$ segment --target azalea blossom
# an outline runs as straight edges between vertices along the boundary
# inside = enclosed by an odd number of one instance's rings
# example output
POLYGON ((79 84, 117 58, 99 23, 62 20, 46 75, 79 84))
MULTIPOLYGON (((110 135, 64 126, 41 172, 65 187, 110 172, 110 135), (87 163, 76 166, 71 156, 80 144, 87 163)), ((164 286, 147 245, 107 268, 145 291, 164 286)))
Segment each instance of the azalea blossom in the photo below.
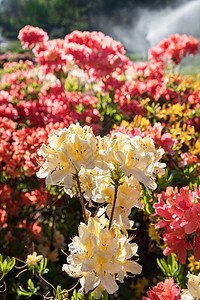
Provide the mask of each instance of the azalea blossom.
POLYGON ((187 278, 188 278, 188 282, 187 286, 190 293, 194 298, 200 298, 200 274, 196 275, 195 275, 188 273, 187 278))
POLYGON ((168 37, 168 39, 164 39, 157 45, 149 50, 149 54, 148 52, 149 57, 159 61, 160 60, 169 60, 173 61, 175 65, 180 63, 181 59, 187 55, 185 54, 194 55, 198 50, 198 41, 194 37, 185 35, 173 34, 168 37))
POLYGON ((20 40, 24 49, 27 48, 31 49, 36 43, 42 43, 48 40, 49 38, 47 33, 40 28, 27 25, 19 31, 18 39, 20 40))
POLYGON ((42 166, 37 174, 38 178, 45 178, 46 176, 46 184, 48 185, 64 183, 67 187, 71 187, 72 185, 72 174, 75 173, 75 169, 71 166, 64 152, 59 150, 66 137, 68 132, 65 129, 60 132, 59 137, 54 134, 53 134, 49 136, 49 145, 47 146, 43 144, 40 149, 38 153, 38 154, 43 156, 46 160, 44 164, 42 166))
POLYGON ((95 169, 95 157, 97 160, 97 164, 99 159, 98 142, 93 133, 91 128, 89 126, 81 127, 77 122, 76 126, 75 124, 70 125, 68 129, 66 128, 60 131, 59 136, 53 134, 49 136, 49 145, 45 145, 43 144, 38 154, 41 155, 47 160, 45 162, 37 174, 39 178, 46 178, 46 184, 63 184, 66 189, 73 187, 72 179, 72 175, 81 170, 81 166, 87 169, 95 169))
POLYGON ((182 299, 180 295, 180 291, 177 284, 175 282, 174 284, 174 279, 170 277, 170 278, 165 280, 164 282, 160 282, 155 286, 148 291, 147 293, 147 297, 143 297, 142 300, 178 300, 182 299))
POLYGON ((34 253, 27 256, 26 264, 29 265, 36 265, 38 261, 39 262, 43 257, 43 255, 37 255, 37 254, 36 252, 32 252, 34 253))
MULTIPOLYGON (((130 221, 127 217, 130 215, 132 207, 137 207, 143 209, 144 205, 138 200, 141 196, 141 191, 139 183, 133 176, 126 177, 124 176, 120 182, 121 183, 118 188, 118 192, 117 197, 113 219, 117 222, 121 221, 125 228, 130 228, 130 221)), ((110 218, 114 197, 115 188, 111 181, 110 174, 105 174, 104 172, 104 176, 96 176, 96 187, 92 193, 92 200, 98 203, 103 203, 107 204, 106 211, 108 217, 110 218)))
POLYGON ((194 300, 193 296, 190 294, 189 290, 185 289, 181 290, 181 300, 194 300))
POLYGON ((148 137, 142 138, 140 136, 130 137, 121 133, 118 133, 111 136, 108 146, 108 152, 110 160, 114 163, 120 163, 122 170, 127 177, 131 175, 137 180, 142 183, 148 188, 152 189, 156 189, 157 186, 154 180, 154 174, 164 174, 164 169, 163 169, 166 165, 163 163, 158 162, 161 158, 164 153, 163 148, 156 150, 152 139, 148 137))
POLYGON ((89 218, 88 225, 81 223, 78 228, 79 236, 74 237, 71 244, 69 244, 69 248, 70 254, 67 258, 68 264, 64 264, 62 270, 66 272, 73 277, 81 277, 80 282, 82 287, 81 291, 85 293, 95 289, 95 293, 100 297, 104 289, 110 294, 112 294, 119 289, 116 280, 124 281, 124 277, 127 276, 127 273, 137 274, 141 274, 142 267, 136 262, 130 259, 133 256, 137 256, 137 251, 138 247, 136 243, 130 243, 126 234, 122 234, 120 225, 113 225, 110 230, 107 227, 107 220, 104 216, 100 218, 96 217, 94 218, 89 218))
POLYGON ((172 187, 167 187, 166 191, 162 191, 161 194, 158 194, 158 202, 153 205, 155 209, 156 214, 162 217, 162 218, 155 226, 156 229, 164 227, 165 231, 163 235, 163 239, 166 243, 166 247, 164 251, 164 255, 168 255, 175 252, 177 253, 179 261, 183 264, 185 264, 187 256, 187 249, 193 248, 194 256, 195 260, 199 261, 200 257, 200 250, 199 252, 200 244, 200 220, 199 213, 200 209, 199 196, 199 190, 194 185, 194 191, 190 190, 189 186, 181 188, 179 193, 177 186, 175 189, 172 187))
POLYGON ((194 275, 189 272, 188 271, 187 279, 188 277, 187 289, 185 289, 181 290, 181 299, 184 300, 191 300, 195 299, 196 300, 200 298, 200 272, 198 275, 194 275))

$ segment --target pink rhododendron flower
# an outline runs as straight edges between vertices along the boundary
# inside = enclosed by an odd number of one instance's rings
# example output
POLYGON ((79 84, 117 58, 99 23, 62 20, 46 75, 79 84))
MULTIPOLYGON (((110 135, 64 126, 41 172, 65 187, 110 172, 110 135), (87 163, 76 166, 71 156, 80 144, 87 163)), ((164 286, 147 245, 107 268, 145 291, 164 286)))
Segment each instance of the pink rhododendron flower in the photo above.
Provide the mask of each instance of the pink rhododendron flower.
POLYGON ((164 127, 162 126, 160 122, 156 123, 155 123, 153 127, 149 126, 147 131, 143 133, 143 136, 150 136, 155 142, 156 143, 167 152, 172 155, 175 153, 174 151, 171 147, 175 145, 177 143, 176 139, 172 139, 170 133, 166 132, 162 134, 161 133, 164 127))
POLYGON ((88 71, 90 75, 97 78, 101 77, 105 77, 117 70, 118 67, 121 71, 125 68, 129 61, 129 60, 125 55, 125 50, 121 43, 114 40, 110 37, 103 34, 102 32, 75 31, 65 36, 65 50, 66 54, 72 55, 75 62, 82 68, 88 71))
POLYGON ((45 32, 40 28, 27 25, 19 31, 18 39, 20 40, 24 49, 27 48, 31 49, 34 45, 41 42, 42 43, 46 41, 48 41, 49 38, 46 32, 45 32))
POLYGON ((181 188, 179 193, 177 188, 167 187, 166 192, 164 191, 158 195, 158 202, 153 205, 155 209, 155 214, 160 215, 162 219, 155 225, 156 228, 160 228, 164 227, 165 231, 163 238, 167 245, 164 251, 164 255, 168 255, 171 253, 177 253, 179 261, 183 264, 185 264, 187 256, 187 249, 191 249, 193 244, 194 249, 194 257, 198 260, 199 256, 198 251, 199 247, 200 219, 200 196, 199 198, 200 189, 194 188, 194 191, 190 191, 189 187, 187 186, 181 188))
POLYGON ((57 71, 62 71, 62 67, 67 64, 67 57, 64 51, 64 40, 60 39, 56 39, 54 40, 50 40, 42 44, 42 45, 38 44, 33 50, 33 52, 36 58, 37 62, 42 68, 45 73, 49 73, 57 71))
POLYGON ((195 55, 198 50, 198 45, 199 47, 198 41, 194 37, 190 36, 175 34, 172 35, 167 38, 169 39, 163 39, 158 45, 154 47, 149 50, 149 57, 159 61, 160 60, 162 59, 167 60, 165 59, 170 60, 174 62, 175 64, 179 64, 183 57, 185 57, 187 53, 190 55, 195 55))
POLYGON ((181 153, 181 158, 182 160, 179 164, 180 167, 186 166, 186 165, 194 163, 197 163, 198 157, 195 155, 191 155, 188 153, 181 153))
POLYGON ((170 278, 165 280, 164 282, 160 282, 146 293, 148 297, 143 297, 142 300, 177 300, 181 299, 180 293, 180 289, 179 289, 177 284, 175 282, 174 284, 174 279, 170 277, 170 278))

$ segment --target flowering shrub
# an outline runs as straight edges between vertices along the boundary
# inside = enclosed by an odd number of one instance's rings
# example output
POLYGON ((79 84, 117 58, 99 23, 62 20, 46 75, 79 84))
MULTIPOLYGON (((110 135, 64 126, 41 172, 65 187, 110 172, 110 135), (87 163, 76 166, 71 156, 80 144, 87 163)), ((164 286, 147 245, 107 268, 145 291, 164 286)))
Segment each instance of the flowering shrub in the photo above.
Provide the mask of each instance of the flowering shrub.
POLYGON ((0 82, 0 170, 0 248, 5 261, 0 255, 0 290, 9 300, 16 296, 16 286, 19 300, 25 297, 57 299, 108 299, 108 293, 117 299, 195 299, 199 297, 199 235, 200 169, 199 104, 200 80, 168 71, 173 64, 177 65, 187 54, 194 55, 198 52, 198 41, 192 37, 175 34, 162 41, 155 47, 149 50, 149 61, 133 63, 126 57, 124 47, 118 42, 100 32, 86 32, 74 31, 62 39, 49 40, 48 34, 38 27, 26 26, 19 33, 19 38, 24 48, 32 49, 36 64, 29 60, 16 62, 6 62, 0 82), (23 269, 17 273, 17 268, 23 269), (11 259, 7 255, 16 257, 11 259))

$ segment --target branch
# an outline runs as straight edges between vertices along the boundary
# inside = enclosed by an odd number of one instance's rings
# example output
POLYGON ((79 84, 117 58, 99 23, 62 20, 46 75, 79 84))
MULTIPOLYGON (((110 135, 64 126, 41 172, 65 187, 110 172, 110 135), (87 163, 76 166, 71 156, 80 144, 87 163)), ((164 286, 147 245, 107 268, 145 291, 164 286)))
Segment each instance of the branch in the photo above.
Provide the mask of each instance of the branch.
POLYGON ((81 189, 79 177, 77 174, 76 180, 78 187, 78 188, 80 195, 80 201, 82 208, 84 221, 86 225, 88 221, 88 220, 86 212, 86 208, 85 206, 84 199, 81 189))
POLYGON ((118 190, 118 185, 115 185, 114 202, 113 200, 113 202, 111 214, 109 224, 109 228, 108 229, 110 230, 113 220, 115 207, 116 205, 117 196, 118 190))

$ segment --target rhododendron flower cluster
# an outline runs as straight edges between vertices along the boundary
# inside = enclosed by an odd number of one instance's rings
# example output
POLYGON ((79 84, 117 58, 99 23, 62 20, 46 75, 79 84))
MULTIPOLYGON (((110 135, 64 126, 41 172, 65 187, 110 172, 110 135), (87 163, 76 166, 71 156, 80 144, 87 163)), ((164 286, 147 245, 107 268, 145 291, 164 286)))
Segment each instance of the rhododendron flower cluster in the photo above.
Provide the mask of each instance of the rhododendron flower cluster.
POLYGON ((80 67, 89 71, 90 75, 98 78, 101 77, 105 77, 113 73, 118 67, 122 72, 130 60, 125 56, 125 50, 121 43, 116 41, 100 32, 86 32, 75 31, 65 37, 65 49, 66 53, 72 55, 74 60, 80 67))
POLYGON ((62 67, 66 64, 67 60, 67 56, 64 52, 64 41, 60 39, 55 39, 57 40, 50 40, 42 44, 43 45, 37 44, 36 46, 33 50, 33 52, 37 60, 37 63, 41 66, 43 66, 42 70, 46 73, 50 73, 56 71, 62 71, 62 67))
POLYGON ((46 32, 45 32, 40 28, 27 25, 19 31, 19 33, 18 37, 21 42, 23 46, 23 48, 32 48, 36 43, 40 43, 46 42, 49 38, 46 32))
MULTIPOLYGON (((141 268, 137 263, 127 260, 132 256, 136 254, 137 248, 136 244, 130 245, 126 239, 126 235, 122 234, 119 226, 116 222, 122 223, 122 228, 131 228, 131 223, 128 218, 132 208, 136 206, 143 208, 139 200, 141 194, 139 182, 142 182, 147 188, 156 189, 153 174, 163 174, 163 169, 166 165, 158 162, 165 151, 162 149, 156 150, 152 139, 148 137, 142 138, 138 136, 130 138, 129 136, 119 133, 112 134, 110 137, 95 137, 90 127, 86 126, 82 127, 77 123, 61 130, 58 135, 52 134, 49 137, 49 145, 43 144, 39 152, 45 159, 44 163, 37 174, 41 178, 46 178, 46 184, 63 185, 67 193, 71 194, 70 190, 77 184, 81 198, 85 194, 87 200, 107 204, 106 211, 109 218, 109 226, 106 228, 107 219, 101 220, 89 217, 87 226, 87 215, 91 213, 83 211, 84 218, 86 223, 79 226, 79 237, 73 239, 69 247, 71 254, 67 257, 68 265, 63 265, 63 270, 73 277, 81 277, 80 284, 81 282, 83 292, 87 294, 90 290, 94 290, 95 296, 99 298, 105 289, 111 295, 118 289, 115 279, 116 277, 123 283, 124 276, 129 272, 136 274, 141 273, 141 268), (116 165, 120 166, 122 173, 119 178, 118 196, 112 180, 115 180, 111 172, 116 172, 116 165)), ((83 208, 84 203, 81 202, 83 208)))
POLYGON ((174 279, 170 277, 170 278, 165 280, 164 282, 160 282, 155 286, 147 292, 148 297, 143 297, 142 300, 178 300, 182 299, 180 295, 180 291, 177 284, 175 282, 174 284, 174 279))
POLYGON ((49 146, 43 145, 39 153, 41 155, 46 159, 46 161, 38 173, 39 178, 46 178, 47 185, 52 184, 58 184, 62 183, 66 189, 71 188, 72 186, 72 174, 81 170, 81 167, 85 169, 92 169, 97 168, 101 170, 109 170, 114 168, 114 164, 120 164, 123 172, 127 179, 132 175, 137 181, 143 183, 147 188, 155 189, 156 185, 153 179, 154 174, 163 174, 165 165, 166 164, 158 162, 164 153, 163 149, 156 150, 152 139, 148 137, 142 138, 138 136, 130 138, 130 137, 120 133, 111 135, 111 138, 105 137, 106 138, 95 137, 90 127, 86 126, 82 128, 79 124, 71 124, 68 129, 64 129, 60 131, 59 136, 53 135, 50 136, 50 142, 49 146))
MULTIPOLYGON (((122 122, 122 124, 111 131, 112 132, 120 132, 130 136, 130 137, 139 136, 143 138, 146 137, 150 137, 153 141, 156 147, 160 147, 164 149, 166 153, 173 154, 176 152, 171 148, 177 143, 176 139, 172 139, 171 134, 167 132, 161 133, 164 128, 161 124, 160 122, 154 124, 154 126, 149 126, 149 122, 146 127, 144 128, 148 130, 141 130, 141 128, 139 128, 135 127, 135 123, 133 120, 133 122, 129 124, 128 122, 122 122)), ((135 121, 137 121, 137 118, 135 118, 135 121)))
POLYGON ((189 300, 198 299, 200 296, 200 274, 196 275, 195 275, 188 273, 187 278, 188 278, 187 289, 183 289, 181 292, 181 299, 189 300))
POLYGON ((181 36, 178 34, 173 34, 167 39, 165 39, 156 46, 149 50, 149 57, 159 61, 160 59, 171 60, 176 64, 179 64, 182 58, 186 56, 187 52, 190 55, 195 55, 198 50, 198 42, 194 37, 190 36, 183 35, 181 36))
POLYGON ((154 203, 154 207, 157 215, 161 216, 163 218, 156 224, 156 228, 160 228, 164 227, 165 231, 163 239, 167 245, 163 253, 168 256, 171 253, 177 253, 179 260, 182 264, 186 264, 187 250, 185 249, 191 249, 193 245, 194 253, 194 258, 198 261, 200 258, 200 238, 199 234, 200 230, 199 226, 200 224, 199 216, 200 204, 199 205, 200 197, 200 190, 194 186, 194 192, 190 191, 189 187, 182 187, 179 193, 177 188, 173 189, 173 187, 167 187, 166 192, 163 191, 162 193, 158 195, 158 203, 154 203))
POLYGON ((81 277, 80 281, 82 288, 82 292, 88 293, 91 290, 95 289, 94 294, 95 298, 99 298, 105 289, 109 294, 113 294, 119 288, 115 280, 124 281, 124 277, 129 273, 136 274, 141 274, 142 267, 136 262, 131 260, 131 256, 137 256, 137 251, 138 247, 136 243, 130 244, 129 240, 126 234, 122 234, 120 226, 116 224, 109 230, 106 225, 108 220, 102 217, 101 220, 97 217, 88 219, 88 225, 81 223, 78 228, 79 232, 79 236, 74 237, 71 244, 69 244, 70 255, 66 258, 68 263, 63 265, 62 270, 66 272, 73 277, 81 277))

